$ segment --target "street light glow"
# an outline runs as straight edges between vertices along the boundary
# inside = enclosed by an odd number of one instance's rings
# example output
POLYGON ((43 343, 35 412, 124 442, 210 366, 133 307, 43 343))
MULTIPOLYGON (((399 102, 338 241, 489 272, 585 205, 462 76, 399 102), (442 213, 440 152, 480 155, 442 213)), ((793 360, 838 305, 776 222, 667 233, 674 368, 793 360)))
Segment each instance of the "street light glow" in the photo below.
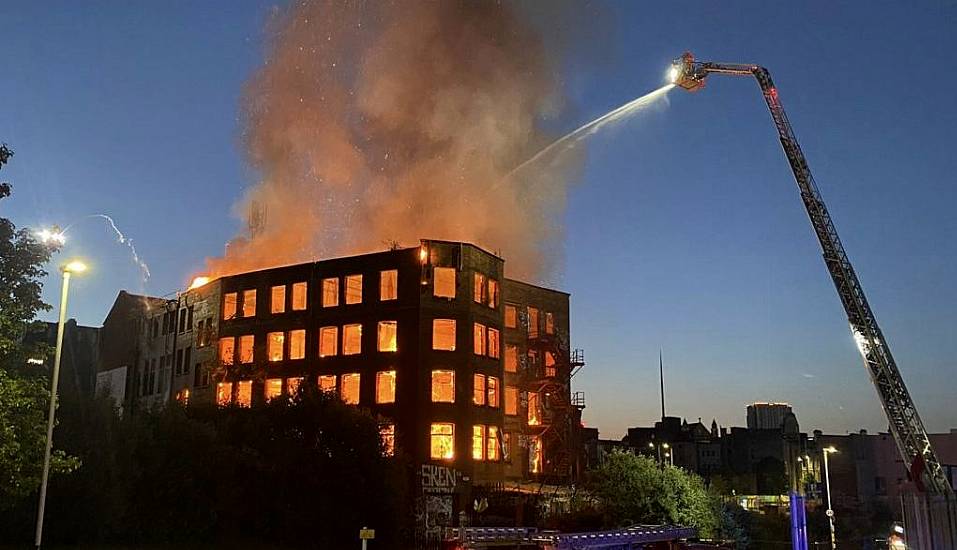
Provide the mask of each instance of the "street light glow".
POLYGON ((826 453, 838 453, 838 451, 834 446, 830 446, 822 450, 826 453))
POLYGON ((47 229, 45 228, 38 231, 35 234, 42 243, 47 244, 63 245, 65 242, 65 235, 55 226, 51 229, 47 229))
POLYGON ((71 273, 81 273, 87 270, 87 265, 79 260, 73 260, 68 263, 63 267, 64 271, 71 273))

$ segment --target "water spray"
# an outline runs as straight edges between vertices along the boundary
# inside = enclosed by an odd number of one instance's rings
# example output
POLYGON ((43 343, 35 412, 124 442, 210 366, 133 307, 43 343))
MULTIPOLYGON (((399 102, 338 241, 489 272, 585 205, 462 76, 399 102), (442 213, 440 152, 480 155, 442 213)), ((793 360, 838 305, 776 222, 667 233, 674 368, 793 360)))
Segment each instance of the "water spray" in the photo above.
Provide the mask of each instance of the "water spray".
MULTIPOLYGON (((142 274, 142 282, 144 286, 151 276, 148 265, 139 257, 132 239, 128 238, 124 234, 117 226, 115 222, 110 216, 103 214, 91 214, 80 219, 99 218, 106 220, 117 238, 117 242, 126 245, 129 249, 133 260, 140 270, 142 274)), ((42 230, 36 234, 45 242, 55 242, 61 245, 65 243, 66 235, 70 228, 78 222, 73 222, 61 231, 54 226, 53 230, 42 230)))
POLYGON ((629 117, 663 97, 669 91, 675 87, 673 75, 672 82, 663 86, 645 95, 635 99, 579 127, 556 140, 525 161, 515 167, 502 180, 508 180, 515 174, 527 166, 535 163, 555 150, 563 151, 572 148, 581 140, 595 133, 605 126, 629 117))

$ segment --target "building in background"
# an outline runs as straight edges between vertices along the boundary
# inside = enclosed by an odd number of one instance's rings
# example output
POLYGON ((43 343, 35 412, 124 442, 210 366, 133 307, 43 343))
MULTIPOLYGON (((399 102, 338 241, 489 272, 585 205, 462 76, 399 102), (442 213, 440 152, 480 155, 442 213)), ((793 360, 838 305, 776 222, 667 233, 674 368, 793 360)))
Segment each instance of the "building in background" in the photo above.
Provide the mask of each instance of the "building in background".
POLYGON ((772 403, 756 402, 747 406, 747 428, 751 430, 772 430, 781 429, 786 417, 793 412, 790 405, 786 403, 772 403))
POLYGON ((471 509, 471 487, 497 487, 528 493, 573 482, 581 471, 584 455, 579 431, 583 398, 570 390, 571 373, 583 365, 580 352, 569 349, 569 294, 505 278, 505 260, 468 243, 428 240, 414 247, 235 274, 200 283, 170 300, 120 293, 104 324, 100 373, 103 382, 125 389, 119 401, 130 412, 171 402, 253 406, 289 394, 305 384, 337 395, 346 403, 366 409, 378 419, 385 447, 400 450, 417 464, 417 479, 430 508, 443 515, 471 509))
MULTIPOLYGON (((58 395, 82 398, 90 398, 94 395, 95 381, 97 372, 100 332, 98 328, 79 325, 73 318, 65 322, 58 388, 58 395)), ((28 326, 24 341, 30 343, 43 343, 48 347, 50 352, 46 357, 29 359, 30 363, 35 367, 45 369, 47 373, 52 373, 58 326, 58 322, 37 322, 28 326)))

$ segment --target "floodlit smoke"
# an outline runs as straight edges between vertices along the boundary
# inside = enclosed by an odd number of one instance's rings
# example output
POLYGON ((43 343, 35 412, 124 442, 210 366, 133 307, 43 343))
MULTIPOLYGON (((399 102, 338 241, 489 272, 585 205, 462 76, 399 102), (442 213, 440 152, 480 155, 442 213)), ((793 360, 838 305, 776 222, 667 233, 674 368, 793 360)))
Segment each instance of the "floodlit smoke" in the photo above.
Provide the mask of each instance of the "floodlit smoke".
POLYGON ((266 64, 248 81, 243 100, 244 142, 251 163, 262 179, 246 193, 237 209, 248 228, 228 245, 225 257, 209 260, 210 274, 215 275, 386 248, 390 242, 413 247, 420 238, 464 240, 505 256, 509 276, 541 281, 551 274, 560 246, 566 194, 581 165, 581 155, 564 155, 541 170, 525 170, 506 185, 498 185, 512 169, 554 139, 539 124, 562 104, 554 62, 537 32, 510 3, 465 0, 366 2, 302 1, 276 13, 269 26, 266 64))

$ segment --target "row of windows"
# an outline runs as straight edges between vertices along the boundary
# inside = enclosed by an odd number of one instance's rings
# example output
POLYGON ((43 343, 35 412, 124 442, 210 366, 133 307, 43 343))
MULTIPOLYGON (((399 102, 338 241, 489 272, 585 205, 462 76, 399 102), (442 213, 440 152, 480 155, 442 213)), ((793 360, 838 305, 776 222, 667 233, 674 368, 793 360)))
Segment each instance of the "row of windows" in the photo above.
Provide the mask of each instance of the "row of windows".
MULTIPOLYGON (((319 328, 319 357, 340 355, 353 355, 362 354, 362 324, 346 324, 341 327, 342 338, 340 342, 340 326, 327 326, 319 328)), ((271 362, 305 359, 306 332, 304 328, 282 332, 271 332, 267 334, 267 360, 271 362)), ((498 359, 500 355, 501 338, 499 330, 475 322, 473 329, 473 349, 475 354, 498 359)), ((456 351, 456 319, 433 319, 432 346, 434 350, 456 351)), ((377 328, 377 352, 397 352, 397 320, 378 321, 377 328)), ((239 345, 238 361, 242 364, 253 363, 255 339, 254 335, 243 335, 238 337, 239 345)), ((236 364, 236 337, 222 337, 220 341, 220 360, 227 365, 236 364)), ((511 364, 507 362, 506 369, 511 364)))
MULTIPOLYGON (((323 392, 336 393, 345 404, 358 405, 360 401, 361 373, 348 373, 340 375, 322 375, 318 377, 318 386, 323 392)), ((226 405, 233 403, 247 407, 251 405, 252 391, 252 380, 245 380, 234 383, 238 391, 233 392, 234 382, 221 382, 217 385, 216 400, 219 405, 226 405)), ((390 404, 395 402, 396 388, 396 370, 376 372, 375 403, 380 404, 390 404)), ((304 378, 300 376, 284 379, 278 378, 270 378, 265 381, 264 396, 267 401, 283 395, 293 395, 298 389, 304 378)))
MULTIPOLYGON (((528 335, 533 338, 538 336, 540 330, 544 330, 545 334, 554 334, 555 327, 554 314, 550 312, 545 312, 543 317, 538 309, 528 305, 526 312, 528 323, 528 335)), ((511 304, 505 304, 505 328, 518 329, 518 306, 511 304)))
MULTIPOLYGON (((517 373, 519 369, 519 354, 517 345, 507 344, 505 350, 505 357, 504 368, 506 372, 517 373)), ((544 375, 547 377, 555 377, 557 373, 555 355, 550 351, 544 351, 543 358, 544 356, 544 375)), ((527 360, 526 367, 537 371, 539 364, 539 351, 532 349, 527 351, 527 360)))
MULTIPOLYGON (((321 306, 325 308, 338 306, 340 302, 340 288, 344 286, 344 303, 348 305, 359 304, 363 302, 363 274, 355 274, 342 277, 325 278, 321 280, 321 306), (344 285, 340 284, 344 278, 344 285)), ((297 282, 290 285, 279 285, 270 287, 270 297, 269 310, 271 314, 285 313, 287 308, 293 311, 301 311, 307 308, 308 282, 297 282), (291 293, 287 290, 291 286, 291 293)), ((255 316, 257 312, 257 289, 248 289, 240 292, 225 293, 223 298, 222 319, 246 318, 255 316)), ((398 287, 398 270, 381 270, 379 278, 379 301, 397 300, 398 287)))
MULTIPOLYGON (((271 332, 267 334, 267 361, 278 362, 285 360, 305 359, 306 329, 297 329, 288 331, 271 332)), ((356 355, 362 353, 362 324, 348 324, 341 327, 341 355, 356 355)), ((337 356, 340 351, 339 326, 327 326, 319 328, 319 357, 337 356)), ((397 352, 397 321, 380 321, 378 325, 377 350, 381 352, 397 352)), ((242 364, 251 364, 254 360, 255 335, 243 335, 238 337, 239 345, 238 361, 242 364)), ((219 353, 220 359, 224 364, 231 365, 237 362, 236 345, 237 337, 224 337, 220 339, 219 353)))
MULTIPOLYGON (((511 443, 510 434, 493 425, 472 425, 472 445, 471 456, 474 461, 491 461, 508 460, 511 443)), ((451 460, 455 458, 455 424, 448 422, 435 422, 430 425, 430 458, 437 460, 451 460)), ((536 452, 540 455, 540 438, 533 436, 536 452)))
MULTIPOLYGON (((500 286, 498 281, 481 273, 475 272, 473 276, 473 301, 487 306, 494 309, 498 307, 500 296, 500 286)), ((456 299, 457 271, 454 267, 433 267, 433 296, 441 298, 456 299)))

